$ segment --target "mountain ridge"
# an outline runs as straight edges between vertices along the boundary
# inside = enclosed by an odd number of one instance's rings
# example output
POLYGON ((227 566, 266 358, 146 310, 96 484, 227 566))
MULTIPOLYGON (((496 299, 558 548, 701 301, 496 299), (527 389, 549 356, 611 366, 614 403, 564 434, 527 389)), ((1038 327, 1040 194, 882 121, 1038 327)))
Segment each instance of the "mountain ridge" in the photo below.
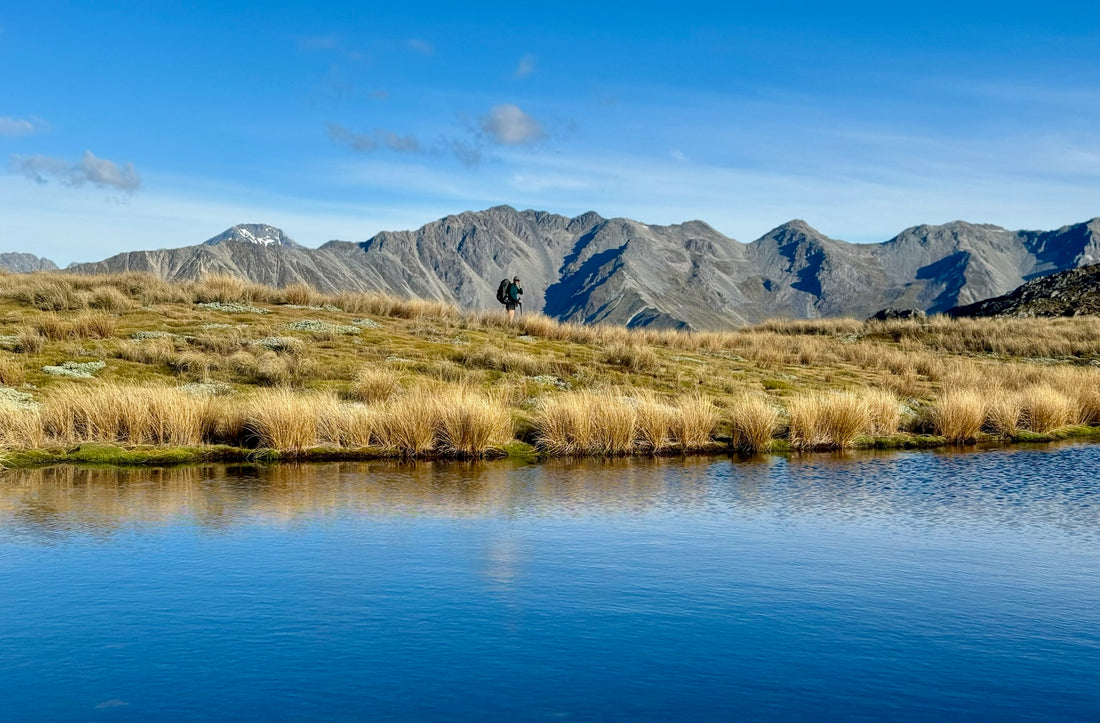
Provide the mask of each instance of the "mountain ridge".
POLYGON ((381 232, 361 242, 332 240, 313 250, 295 243, 262 245, 220 234, 218 243, 154 251, 125 252, 99 262, 71 265, 75 272, 147 271, 166 278, 195 278, 206 273, 226 273, 266 284, 308 283, 323 291, 375 291, 451 302, 468 309, 495 309, 494 291, 500 278, 522 276, 526 308, 568 321, 689 329, 729 328, 777 317, 867 316, 884 307, 919 308, 932 314, 1006 293, 1033 277, 1073 268, 1100 256, 1100 217, 1050 231, 1012 231, 993 225, 956 221, 945 224, 912 226, 880 244, 854 244, 826 236, 802 219, 792 219, 749 243, 736 242, 699 219, 666 226, 646 224, 627 218, 606 218, 593 211, 570 217, 543 211, 498 207, 449 215, 412 230, 381 232))

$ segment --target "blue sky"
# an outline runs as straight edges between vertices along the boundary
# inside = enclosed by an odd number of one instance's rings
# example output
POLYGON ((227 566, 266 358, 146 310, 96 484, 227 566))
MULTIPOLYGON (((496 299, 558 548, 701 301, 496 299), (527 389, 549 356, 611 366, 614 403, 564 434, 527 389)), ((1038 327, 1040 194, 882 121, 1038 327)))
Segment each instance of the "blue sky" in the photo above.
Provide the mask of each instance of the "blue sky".
POLYGON ((885 240, 908 225, 964 219, 1016 228, 1051 228, 1100 216, 1100 9, 1093 3, 733 3, 719 9, 689 2, 627 5, 479 3, 156 3, 154 11, 137 4, 44 2, 0 5, 0 249, 30 251, 64 262, 97 259, 123 250, 191 245, 240 222, 271 222, 308 246, 334 238, 360 241, 383 229, 413 228, 443 215, 505 203, 573 215, 589 210, 658 224, 701 218, 737 240, 749 241, 791 218, 802 218, 832 237, 859 242, 885 240))

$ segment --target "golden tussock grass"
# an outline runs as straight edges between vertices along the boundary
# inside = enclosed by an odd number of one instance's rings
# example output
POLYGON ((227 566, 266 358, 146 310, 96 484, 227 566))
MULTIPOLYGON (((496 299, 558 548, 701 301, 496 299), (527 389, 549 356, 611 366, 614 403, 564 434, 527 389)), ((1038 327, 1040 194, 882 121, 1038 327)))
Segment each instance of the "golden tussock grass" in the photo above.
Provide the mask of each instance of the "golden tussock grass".
POLYGON ((979 435, 986 416, 987 398, 983 392, 968 389, 948 390, 935 401, 931 409, 930 419, 935 433, 952 443, 967 443, 975 441, 979 435))
POLYGON ((780 409, 763 394, 747 394, 735 399, 729 406, 728 413, 731 424, 731 446, 738 451, 754 453, 766 450, 783 420, 780 409))
POLYGON ((438 416, 437 395, 428 389, 416 388, 385 404, 383 419, 376 436, 381 446, 408 456, 424 455, 435 450, 437 443, 438 416))
POLYGON ((867 401, 860 395, 847 392, 817 393, 804 393, 788 399, 787 408, 789 419, 789 440, 792 446, 801 449, 841 449, 851 446, 857 436, 870 432, 872 427, 872 415, 867 401))
POLYGON ((672 443, 671 432, 672 426, 677 410, 657 395, 647 390, 635 391, 635 420, 637 445, 640 450, 652 453, 658 453, 666 449, 672 443))
POLYGON ((612 392, 579 391, 565 393, 545 398, 542 402, 537 422, 537 442, 540 447, 554 454, 575 455, 615 455, 628 453, 634 450, 637 437, 637 413, 633 400, 612 392))
POLYGON ((721 413, 715 405, 712 398, 702 393, 693 393, 676 399, 674 406, 676 412, 672 418, 671 431, 672 437, 680 446, 683 451, 690 451, 704 448, 711 443, 717 426, 721 418, 721 413))
POLYGON ((347 448, 358 449, 372 446, 375 442, 375 434, 381 423, 381 410, 375 407, 358 403, 343 403, 323 407, 319 420, 319 433, 321 442, 347 448))
POLYGON ((349 396, 353 399, 363 402, 370 403, 383 402, 396 395, 400 391, 401 386, 398 374, 390 369, 375 365, 362 367, 357 373, 349 388, 349 396))
POLYGON ((161 385, 124 386, 108 383, 74 385, 54 389, 43 399, 40 413, 44 438, 64 445, 86 442, 124 442, 134 444, 177 445, 189 446, 202 443, 205 402, 179 389, 161 385))
POLYGON ((127 310, 134 306, 134 302, 125 294, 117 288, 112 286, 98 286, 89 293, 88 306, 92 308, 110 312, 119 312, 127 310))
POLYGON ((255 391, 247 398, 246 427, 259 439, 259 446, 281 450, 299 451, 319 445, 320 418, 325 415, 332 415, 339 402, 333 396, 321 393, 302 393, 283 388, 255 391))
POLYGON ((460 456, 480 456, 503 448, 513 437, 511 413, 502 402, 487 395, 462 388, 455 388, 434 399, 438 416, 439 445, 442 450, 460 456))
POLYGON ((899 429, 901 422, 902 406, 896 395, 892 391, 872 388, 861 391, 859 395, 867 406, 870 422, 868 430, 871 434, 878 436, 886 436, 895 434, 899 429))
POLYGON ((16 331, 14 349, 17 352, 27 354, 37 354, 44 350, 47 340, 37 329, 26 327, 22 327, 16 331))
POLYGON ((591 409, 597 402, 596 395, 590 392, 583 391, 560 394, 544 398, 541 402, 536 424, 538 446, 551 454, 570 455, 589 453, 592 448, 592 428, 591 409))
POLYGON ((647 372, 656 369, 658 365, 658 357, 650 347, 633 344, 616 343, 601 353, 600 362, 619 367, 632 372, 647 372))
POLYGON ((1023 405, 1018 393, 1002 389, 987 391, 985 420, 984 426, 990 433, 1007 438, 1011 438, 1016 435, 1023 415, 1023 405))
POLYGON ((12 387, 21 385, 25 382, 26 376, 24 368, 21 362, 16 358, 6 353, 0 352, 0 386, 12 387))
POLYGON ((0 400, 0 447, 35 448, 43 446, 45 442, 45 436, 40 412, 38 408, 29 408, 13 404, 4 400, 0 400))
POLYGON ((1045 433, 1075 423, 1078 417, 1076 405, 1068 396, 1047 385, 1041 385, 1024 389, 1020 395, 1023 424, 1031 431, 1045 433))

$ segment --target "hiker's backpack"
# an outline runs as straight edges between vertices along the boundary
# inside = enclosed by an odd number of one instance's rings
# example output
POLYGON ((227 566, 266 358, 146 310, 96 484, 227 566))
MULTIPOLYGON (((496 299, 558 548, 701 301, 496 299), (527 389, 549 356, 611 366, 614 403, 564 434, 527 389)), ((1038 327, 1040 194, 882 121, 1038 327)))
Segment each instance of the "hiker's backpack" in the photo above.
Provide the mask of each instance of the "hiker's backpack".
POLYGON ((508 304, 511 300, 509 297, 509 288, 511 283, 508 279, 504 279, 500 283, 497 290, 496 297, 499 303, 504 304, 508 304))

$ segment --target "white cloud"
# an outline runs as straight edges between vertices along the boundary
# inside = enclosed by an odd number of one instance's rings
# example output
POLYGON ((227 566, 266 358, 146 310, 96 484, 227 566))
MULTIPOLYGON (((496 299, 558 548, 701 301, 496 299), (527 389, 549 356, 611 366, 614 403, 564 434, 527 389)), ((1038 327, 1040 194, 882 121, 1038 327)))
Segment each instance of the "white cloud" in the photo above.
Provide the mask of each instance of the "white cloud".
POLYGON ((481 118, 481 129, 498 144, 509 146, 516 146, 529 144, 545 138, 546 135, 539 122, 515 105, 509 104, 501 104, 491 108, 488 114, 481 118))
POLYGON ((326 127, 326 133, 333 142, 343 145, 360 152, 371 152, 381 147, 403 153, 419 153, 422 149, 418 140, 411 134, 402 136, 390 131, 377 129, 372 133, 356 133, 345 127, 337 124, 329 123, 326 127))
POLYGON ((406 45, 415 52, 422 55, 429 56, 434 55, 435 51, 435 46, 429 41, 423 39, 415 38, 406 41, 406 45))
POLYGON ((529 53, 522 56, 519 61, 516 69, 512 77, 519 79, 525 78, 531 75, 536 70, 536 57, 529 53))
POLYGON ((35 118, 22 118, 0 117, 0 136, 13 137, 27 135, 43 130, 47 124, 39 119, 35 118))
POLYGON ((131 193, 141 187, 141 179, 132 163, 117 164, 110 160, 96 157, 91 151, 86 151, 80 160, 74 163, 62 159, 41 155, 13 155, 10 160, 11 170, 39 183, 43 184, 53 179, 70 186, 81 186, 89 184, 102 188, 110 188, 131 193))

